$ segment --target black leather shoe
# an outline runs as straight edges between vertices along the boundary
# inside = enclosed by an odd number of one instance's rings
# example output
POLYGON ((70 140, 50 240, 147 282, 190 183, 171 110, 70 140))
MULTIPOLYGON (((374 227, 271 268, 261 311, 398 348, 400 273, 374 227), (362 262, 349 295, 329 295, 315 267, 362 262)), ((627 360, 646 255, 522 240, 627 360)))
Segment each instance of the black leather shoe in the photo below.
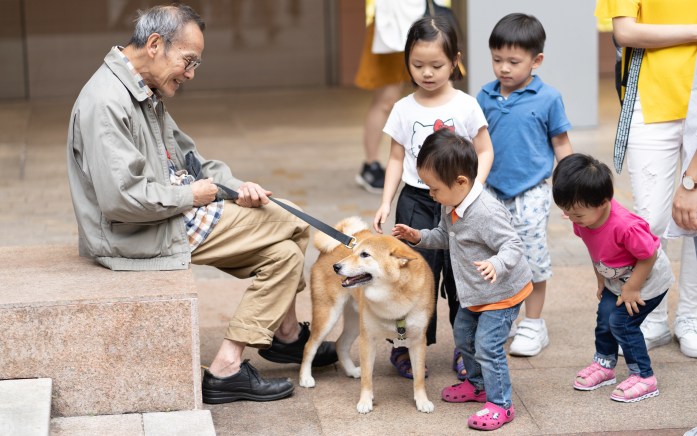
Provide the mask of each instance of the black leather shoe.
MULTIPOLYGON (((298 338, 295 342, 287 344, 279 341, 274 337, 270 348, 264 349, 260 349, 258 352, 260 356, 270 361, 278 363, 294 363, 298 364, 302 363, 304 348, 310 336, 309 322, 300 323, 301 330, 298 338)), ((330 365, 338 361, 338 357, 336 351, 335 342, 324 341, 320 345, 316 355, 312 363, 312 367, 317 367, 330 365)))
POLYGON ((203 402, 207 404, 221 404, 240 400, 267 401, 277 400, 291 395, 294 389, 293 384, 290 379, 284 379, 278 378, 266 380, 261 378, 257 371, 248 361, 244 360, 238 373, 227 377, 218 378, 205 369, 202 384, 202 392, 203 402))

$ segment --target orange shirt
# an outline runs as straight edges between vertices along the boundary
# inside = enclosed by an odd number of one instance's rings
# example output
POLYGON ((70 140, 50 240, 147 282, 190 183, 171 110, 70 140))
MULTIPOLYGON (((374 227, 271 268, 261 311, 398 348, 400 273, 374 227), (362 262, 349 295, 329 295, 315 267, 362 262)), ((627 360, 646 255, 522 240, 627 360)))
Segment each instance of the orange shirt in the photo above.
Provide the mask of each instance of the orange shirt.
POLYGON ((504 309, 508 308, 513 307, 520 303, 524 300, 529 296, 533 289, 532 282, 528 282, 520 291, 513 296, 507 299, 493 303, 475 306, 468 307, 469 310, 475 312, 479 312, 504 309))

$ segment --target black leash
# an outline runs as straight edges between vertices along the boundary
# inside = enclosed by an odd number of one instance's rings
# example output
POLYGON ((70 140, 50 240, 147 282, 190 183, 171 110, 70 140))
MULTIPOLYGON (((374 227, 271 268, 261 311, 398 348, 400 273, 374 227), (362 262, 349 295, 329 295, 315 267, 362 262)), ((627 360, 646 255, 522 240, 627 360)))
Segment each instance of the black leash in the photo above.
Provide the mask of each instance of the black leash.
MULTIPOLYGON (((272 201, 289 212, 321 231, 335 239, 350 249, 354 247, 356 242, 356 238, 340 232, 333 227, 295 208, 272 197, 267 197, 272 201)), ((201 176, 201 164, 191 151, 185 157, 187 171, 198 180, 201 176)), ((221 184, 215 183, 216 186, 225 193, 226 197, 216 195, 216 199, 223 199, 236 200, 239 196, 237 192, 221 184)))
MULTIPOLYGON (((307 214, 272 197, 267 197, 272 201, 296 216, 309 224, 340 242, 351 250, 355 244, 356 238, 345 234, 307 214)), ((223 185, 216 183, 215 185, 224 192, 228 196, 230 200, 234 200, 238 198, 238 193, 223 185)))

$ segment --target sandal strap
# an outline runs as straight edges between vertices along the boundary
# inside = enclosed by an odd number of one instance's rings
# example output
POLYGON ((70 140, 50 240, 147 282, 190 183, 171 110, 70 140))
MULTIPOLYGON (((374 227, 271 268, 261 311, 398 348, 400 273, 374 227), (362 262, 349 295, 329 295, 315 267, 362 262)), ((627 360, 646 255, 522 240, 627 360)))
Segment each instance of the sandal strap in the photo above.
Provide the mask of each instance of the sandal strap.
POLYGON ((399 362, 407 361, 411 360, 407 357, 406 359, 399 359, 406 354, 407 356, 409 352, 408 348, 404 347, 399 347, 395 348, 392 348, 390 356, 390 361, 394 366, 398 366, 399 362))

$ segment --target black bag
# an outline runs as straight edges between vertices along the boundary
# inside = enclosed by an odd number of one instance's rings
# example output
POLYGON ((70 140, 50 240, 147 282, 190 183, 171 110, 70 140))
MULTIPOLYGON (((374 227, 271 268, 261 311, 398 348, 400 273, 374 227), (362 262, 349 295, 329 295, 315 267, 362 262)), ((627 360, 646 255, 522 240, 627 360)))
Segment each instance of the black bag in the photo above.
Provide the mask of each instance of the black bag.
MULTIPOLYGON (((185 155, 185 168, 189 175, 193 176, 196 181, 203 177, 201 164, 192 150, 185 155)), ((220 189, 216 195, 216 200, 235 200, 238 196, 237 192, 221 184, 216 183, 214 184, 220 189)))
POLYGON ((437 4, 432 0, 426 0, 426 9, 423 17, 428 17, 443 16, 449 20, 452 26, 456 29, 457 33, 458 40, 458 44, 460 44, 464 41, 460 26, 458 21, 451 9, 437 4))
POLYGON ((193 176, 195 180, 199 180, 202 176, 201 171, 201 163, 196 157, 193 151, 189 151, 185 156, 185 168, 189 175, 193 176))
MULTIPOLYGON (((429 17, 442 16, 447 19, 456 31, 458 42, 458 51, 464 53, 462 46, 464 42, 463 34, 459 22, 451 9, 437 4, 432 0, 426 0, 426 9, 423 17, 429 17)), ((465 76, 465 69, 461 61, 458 66, 462 75, 465 76)))

